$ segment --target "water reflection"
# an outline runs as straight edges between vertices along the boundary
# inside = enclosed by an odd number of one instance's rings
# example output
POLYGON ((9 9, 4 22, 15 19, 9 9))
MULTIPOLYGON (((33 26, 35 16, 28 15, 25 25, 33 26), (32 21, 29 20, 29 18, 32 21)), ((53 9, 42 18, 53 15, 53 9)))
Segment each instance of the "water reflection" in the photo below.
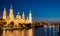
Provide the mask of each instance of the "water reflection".
POLYGON ((32 31, 34 30, 30 29, 28 30, 3 30, 3 32, 2 36, 33 36, 33 35, 32 31))
POLYGON ((26 36, 33 36, 33 29, 31 29, 27 30, 28 34, 27 32, 28 35, 26 36))
MULTIPOLYGON (((21 29, 19 30, 3 30, 2 35, 3 36, 58 36, 58 28, 53 26, 48 26, 50 27, 46 26, 44 27, 38 28, 25 30, 26 29, 22 30, 21 29)), ((0 33, 1 33, 1 32, 0 31, 0 33)), ((1 35, 0 34, 0 36, 1 36, 1 35)))
POLYGON ((45 36, 47 36, 47 26, 46 25, 44 26, 45 30, 45 36))
POLYGON ((5 30, 3 30, 3 36, 5 36, 5 30))

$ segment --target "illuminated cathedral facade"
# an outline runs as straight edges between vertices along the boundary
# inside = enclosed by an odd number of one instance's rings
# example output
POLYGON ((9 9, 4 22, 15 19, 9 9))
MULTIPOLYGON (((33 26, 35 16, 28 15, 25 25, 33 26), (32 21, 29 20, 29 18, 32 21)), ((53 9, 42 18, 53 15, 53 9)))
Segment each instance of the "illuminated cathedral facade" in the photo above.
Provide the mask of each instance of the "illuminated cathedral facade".
POLYGON ((26 19, 23 11, 22 15, 22 17, 18 11, 18 15, 17 13, 16 17, 14 17, 12 5, 11 7, 10 5, 9 14, 7 17, 6 8, 4 8, 3 15, 3 20, 4 18, 7 23, 8 24, 13 21, 15 25, 19 25, 17 24, 19 23, 23 24, 32 23, 32 14, 30 9, 29 14, 29 15, 26 19))

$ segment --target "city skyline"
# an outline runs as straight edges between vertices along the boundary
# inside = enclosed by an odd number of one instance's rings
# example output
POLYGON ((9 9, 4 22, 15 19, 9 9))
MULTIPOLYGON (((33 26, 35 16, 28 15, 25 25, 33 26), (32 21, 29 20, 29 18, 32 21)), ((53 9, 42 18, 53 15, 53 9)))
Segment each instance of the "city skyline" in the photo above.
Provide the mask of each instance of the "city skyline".
MULTIPOLYGON (((16 16, 18 11, 20 12, 21 15, 24 10, 25 14, 27 14, 28 14, 30 9, 31 11, 32 9, 32 15, 33 13, 32 17, 33 15, 33 20, 40 21, 60 21, 60 1, 59 3, 60 0, 0 0, 0 18, 1 18, 3 13, 2 13, 5 6, 8 14, 9 10, 9 9, 11 5, 12 4, 14 11, 15 16, 16 16)), ((28 15, 26 15, 26 16, 27 16, 28 15)))

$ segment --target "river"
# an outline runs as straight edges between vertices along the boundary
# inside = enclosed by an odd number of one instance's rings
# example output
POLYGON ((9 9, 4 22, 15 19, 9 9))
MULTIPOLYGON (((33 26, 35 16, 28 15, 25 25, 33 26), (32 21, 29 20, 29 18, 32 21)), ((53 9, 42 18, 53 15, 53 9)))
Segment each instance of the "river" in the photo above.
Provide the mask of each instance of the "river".
POLYGON ((0 30, 0 36, 58 36, 58 30, 59 32, 58 27, 41 27, 39 28, 32 28, 27 30, 23 29, 25 30, 18 29, 20 30, 0 30))

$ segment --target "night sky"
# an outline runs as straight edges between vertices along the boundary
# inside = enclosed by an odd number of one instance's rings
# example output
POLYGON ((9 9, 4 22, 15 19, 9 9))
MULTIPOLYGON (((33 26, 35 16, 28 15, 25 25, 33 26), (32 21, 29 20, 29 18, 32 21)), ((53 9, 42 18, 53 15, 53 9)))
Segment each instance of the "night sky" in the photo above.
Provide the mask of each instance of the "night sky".
POLYGON ((15 15, 17 15, 18 10, 22 16, 22 13, 24 10, 25 16, 28 16, 29 10, 33 11, 32 12, 33 20, 38 21, 60 21, 60 0, 0 0, 0 17, 1 19, 4 7, 6 7, 7 13, 8 16, 10 6, 12 5, 13 6, 14 14, 15 15))

